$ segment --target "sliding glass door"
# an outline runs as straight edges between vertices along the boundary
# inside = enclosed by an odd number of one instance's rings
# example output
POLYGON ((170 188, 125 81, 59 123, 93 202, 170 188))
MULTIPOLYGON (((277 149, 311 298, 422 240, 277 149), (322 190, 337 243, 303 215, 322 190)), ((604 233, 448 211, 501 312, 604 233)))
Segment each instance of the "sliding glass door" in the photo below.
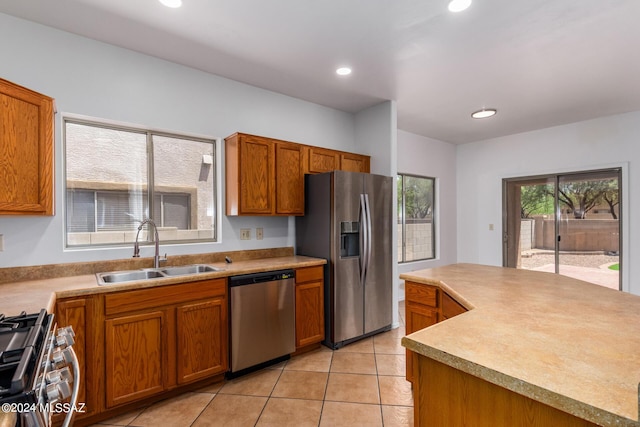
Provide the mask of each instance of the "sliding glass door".
POLYGON ((620 260, 621 236, 621 199, 620 195, 621 169, 614 169, 503 180, 503 266, 554 272, 616 289, 621 289, 620 260))

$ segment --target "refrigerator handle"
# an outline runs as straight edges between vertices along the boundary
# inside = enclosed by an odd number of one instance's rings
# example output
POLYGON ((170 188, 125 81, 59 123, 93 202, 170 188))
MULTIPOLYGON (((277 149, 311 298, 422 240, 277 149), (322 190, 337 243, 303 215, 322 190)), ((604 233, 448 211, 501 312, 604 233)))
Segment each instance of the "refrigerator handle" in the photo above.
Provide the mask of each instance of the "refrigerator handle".
POLYGON ((369 238, 368 233, 369 230, 366 225, 366 210, 365 195, 361 193, 360 198, 359 225, 360 232, 362 236, 360 240, 360 254, 359 258, 360 272, 360 284, 363 285, 366 279, 366 274, 367 250, 369 238))
POLYGON ((371 215, 371 211, 369 201, 368 194, 364 194, 366 224, 365 225, 367 229, 367 238, 365 251, 366 255, 365 264, 365 272, 364 276, 366 282, 366 279, 371 261, 372 243, 372 236, 371 215))

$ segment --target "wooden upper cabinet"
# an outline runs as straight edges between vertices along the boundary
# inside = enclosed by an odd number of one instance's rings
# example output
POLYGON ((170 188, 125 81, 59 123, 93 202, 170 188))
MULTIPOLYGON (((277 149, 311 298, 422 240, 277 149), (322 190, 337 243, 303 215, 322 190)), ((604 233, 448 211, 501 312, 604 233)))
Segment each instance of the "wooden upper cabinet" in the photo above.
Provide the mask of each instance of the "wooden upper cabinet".
POLYGON ((369 173, 370 157, 362 155, 315 147, 264 137, 240 133, 225 138, 226 214, 252 216, 304 215, 304 174, 328 172, 336 170, 363 172, 369 173))
POLYGON ((273 215, 275 211, 275 159, 274 142, 267 138, 243 134, 234 134, 226 139, 225 151, 226 163, 226 215, 273 215))
POLYGON ((303 147, 297 144, 284 142, 276 142, 276 168, 275 172, 276 178, 276 213, 283 215, 304 215, 304 183, 303 160, 303 147))
POLYGON ((370 156, 363 155, 321 148, 306 146, 305 163, 305 168, 303 172, 312 174, 328 172, 336 170, 370 173, 370 156))
POLYGON ((370 157, 368 156, 354 154, 348 153, 341 153, 340 158, 340 169, 344 171, 370 173, 370 157))
POLYGON ((306 168, 306 172, 311 173, 319 173, 328 172, 336 170, 340 170, 340 159, 339 154, 337 151, 315 147, 307 147, 308 167, 306 168))
POLYGON ((54 103, 53 99, 7 81, 0 79, 0 148, 0 215, 54 215, 53 195, 54 191, 54 103))
POLYGON ((227 138, 225 147, 226 167, 226 215, 304 215, 303 145, 257 136, 237 133, 227 138))

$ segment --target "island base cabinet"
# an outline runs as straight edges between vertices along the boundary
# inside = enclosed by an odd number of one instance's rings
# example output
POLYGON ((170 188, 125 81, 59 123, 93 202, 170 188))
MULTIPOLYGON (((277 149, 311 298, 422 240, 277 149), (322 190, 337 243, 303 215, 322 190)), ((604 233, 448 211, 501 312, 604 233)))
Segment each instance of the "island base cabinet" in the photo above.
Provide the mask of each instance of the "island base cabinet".
POLYGON ((415 358, 417 365, 414 387, 414 426, 430 427, 471 426, 478 427, 549 426, 578 427, 595 427, 595 424, 521 395, 429 358, 420 355, 415 358))
MULTIPOLYGON (((425 328, 435 324, 438 322, 438 314, 437 310, 423 305, 410 302, 407 302, 405 310, 406 320, 406 333, 409 334, 425 328)), ((408 381, 413 381, 413 370, 415 355, 412 351, 406 349, 406 377, 408 381)))
POLYGON ((162 375, 167 372, 165 359, 167 354, 166 332, 164 328, 166 324, 166 311, 155 311, 148 313, 130 315, 107 320, 105 325, 106 335, 106 367, 107 377, 106 404, 108 408, 156 394, 164 390, 166 385, 162 375))

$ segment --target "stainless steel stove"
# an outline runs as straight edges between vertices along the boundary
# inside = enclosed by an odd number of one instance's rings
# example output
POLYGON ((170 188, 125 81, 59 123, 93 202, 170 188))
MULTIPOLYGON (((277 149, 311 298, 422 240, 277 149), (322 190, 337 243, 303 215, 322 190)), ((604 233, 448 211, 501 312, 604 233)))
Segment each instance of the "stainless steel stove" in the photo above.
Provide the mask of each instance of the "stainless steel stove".
POLYGON ((38 313, 29 314, 23 313, 17 316, 7 317, 0 315, 0 410, 4 415, 9 414, 17 427, 49 427, 52 423, 52 415, 57 412, 67 412, 62 426, 70 425, 77 402, 79 372, 77 359, 73 350, 73 331, 70 327, 62 328, 55 333, 54 316, 43 309, 38 313))

